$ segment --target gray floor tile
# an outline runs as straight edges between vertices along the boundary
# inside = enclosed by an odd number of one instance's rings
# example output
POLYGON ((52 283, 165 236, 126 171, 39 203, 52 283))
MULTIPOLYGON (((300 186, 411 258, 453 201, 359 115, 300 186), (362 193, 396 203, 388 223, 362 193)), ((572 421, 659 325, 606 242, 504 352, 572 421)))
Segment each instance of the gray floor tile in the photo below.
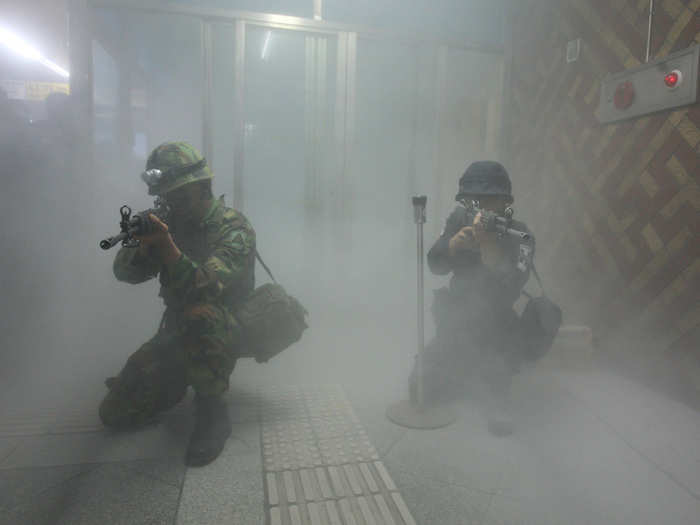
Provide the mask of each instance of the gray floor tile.
POLYGON ((234 425, 232 435, 220 457, 212 463, 204 467, 187 469, 185 478, 177 518, 178 525, 218 525, 224 523, 234 523, 242 525, 261 525, 263 518, 263 495, 261 453, 259 443, 259 427, 252 423, 234 425))
POLYGON ((417 524, 422 525, 440 524, 445 525, 480 525, 490 500, 491 496, 485 494, 454 486, 431 483, 400 487, 401 494, 417 524))
POLYGON ((385 414, 386 408, 383 403, 379 403, 349 396, 354 410, 360 421, 362 426, 366 431, 379 456, 382 457, 406 434, 407 429, 398 426, 387 419, 385 414))
POLYGON ((180 457, 184 452, 190 432, 180 428, 175 430, 163 424, 157 424, 141 430, 132 432, 114 432, 107 430, 101 432, 36 436, 26 437, 12 455, 3 463, 2 468, 42 467, 86 463, 96 463, 172 457, 180 457))
POLYGON ((90 525, 113 524, 143 525, 171 524, 175 517, 180 489, 147 476, 139 474, 131 469, 129 464, 124 465, 116 463, 99 466, 45 491, 31 502, 21 505, 13 510, 9 516, 10 523, 90 525))
POLYGON ((245 447, 246 455, 254 453, 261 454, 260 427, 257 422, 242 422, 238 423, 234 423, 232 429, 232 433, 229 441, 238 441, 245 447))
POLYGON ((597 371, 589 374, 559 374, 558 379, 588 410, 593 412, 624 440, 663 470, 691 493, 700 497, 700 418, 695 410, 676 401, 665 397, 637 383, 610 373, 597 371))
POLYGON ((0 438, 0 468, 4 464, 20 443, 20 438, 0 438))
POLYGON ((167 484, 180 488, 184 480, 186 468, 184 462, 181 458, 173 457, 171 458, 152 460, 140 460, 123 463, 124 468, 160 481, 167 484))
MULTIPOLYGON (((491 503, 487 513, 479 524, 480 525, 582 525, 589 519, 573 513, 563 516, 556 510, 551 508, 557 504, 552 498, 545 501, 516 501, 505 498, 495 498, 491 503)), ((590 524, 588 525, 613 525, 608 520, 590 524)))
POLYGON ((464 412, 455 424, 446 428, 427 431, 409 430, 393 447, 385 456, 384 460, 388 468, 394 467, 420 475, 428 483, 432 481, 444 484, 451 484, 485 492, 492 492, 501 488, 504 475, 512 467, 513 456, 517 455, 518 446, 508 439, 495 439, 488 435, 483 420, 479 414, 464 412))
POLYGON ((24 504, 32 503, 37 496, 50 488, 61 484, 89 470, 96 468, 96 465, 72 465, 68 466, 0 470, 0 509, 8 511, 24 504))

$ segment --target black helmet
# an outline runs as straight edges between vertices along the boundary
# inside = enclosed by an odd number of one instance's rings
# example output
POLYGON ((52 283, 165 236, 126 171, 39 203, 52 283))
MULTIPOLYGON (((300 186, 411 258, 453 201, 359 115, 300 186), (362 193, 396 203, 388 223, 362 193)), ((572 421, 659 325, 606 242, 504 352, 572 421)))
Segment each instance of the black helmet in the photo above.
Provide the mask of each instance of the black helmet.
POLYGON ((493 161, 478 161, 471 164, 459 180, 459 189, 456 198, 457 201, 463 200, 467 195, 499 195, 511 197, 511 182, 508 174, 506 170, 500 163, 493 161))

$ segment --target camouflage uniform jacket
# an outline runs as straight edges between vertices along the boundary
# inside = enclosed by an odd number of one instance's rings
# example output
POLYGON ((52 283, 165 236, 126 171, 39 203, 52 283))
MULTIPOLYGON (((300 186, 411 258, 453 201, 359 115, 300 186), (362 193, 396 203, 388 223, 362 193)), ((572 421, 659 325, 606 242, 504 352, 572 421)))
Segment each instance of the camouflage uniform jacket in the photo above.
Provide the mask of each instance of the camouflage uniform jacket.
POLYGON ((152 258, 141 255, 139 250, 132 248, 121 248, 114 261, 113 269, 117 280, 137 284, 159 276, 161 286, 160 293, 168 310, 180 311, 188 305, 199 303, 214 303, 229 309, 237 302, 245 298, 254 289, 255 233, 250 223, 242 213, 225 206, 223 196, 214 202, 201 222, 178 230, 171 228, 172 237, 183 254, 176 262, 168 266, 163 266, 152 258))

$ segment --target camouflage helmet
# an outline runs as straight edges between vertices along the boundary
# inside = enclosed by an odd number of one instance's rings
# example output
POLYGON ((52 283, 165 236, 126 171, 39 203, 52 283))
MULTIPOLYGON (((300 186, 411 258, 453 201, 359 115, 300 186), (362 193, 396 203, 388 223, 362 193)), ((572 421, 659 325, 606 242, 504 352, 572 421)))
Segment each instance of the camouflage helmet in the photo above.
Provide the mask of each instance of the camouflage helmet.
POLYGON ((213 179, 213 175, 204 158, 196 148, 185 142, 166 142, 155 148, 148 157, 145 170, 142 174, 142 178, 148 186, 148 195, 162 195, 194 182, 213 179))
POLYGON ((468 195, 499 195, 510 197, 512 189, 510 178, 506 170, 500 163, 493 161, 477 161, 470 165, 460 179, 459 184, 459 189, 456 198, 459 201, 463 199, 468 195))

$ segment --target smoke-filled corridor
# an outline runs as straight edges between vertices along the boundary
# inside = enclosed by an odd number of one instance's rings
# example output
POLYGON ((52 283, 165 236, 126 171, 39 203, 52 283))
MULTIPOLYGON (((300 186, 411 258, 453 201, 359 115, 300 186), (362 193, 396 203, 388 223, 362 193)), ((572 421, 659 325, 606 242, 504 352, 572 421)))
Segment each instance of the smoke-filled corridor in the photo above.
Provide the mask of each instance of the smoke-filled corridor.
POLYGON ((489 1, 196 0, 188 1, 46 0, 0 6, 0 139, 3 297, 0 310, 0 524, 84 523, 326 525, 697 524, 700 520, 700 346, 698 210, 700 206, 699 1, 563 0, 489 1), (142 227, 119 214, 124 206, 157 214, 142 227), (108 398, 134 426, 123 429, 105 416, 108 398), (212 449, 201 467, 191 460, 195 448, 212 449), (110 249, 99 242, 122 232, 110 249))

